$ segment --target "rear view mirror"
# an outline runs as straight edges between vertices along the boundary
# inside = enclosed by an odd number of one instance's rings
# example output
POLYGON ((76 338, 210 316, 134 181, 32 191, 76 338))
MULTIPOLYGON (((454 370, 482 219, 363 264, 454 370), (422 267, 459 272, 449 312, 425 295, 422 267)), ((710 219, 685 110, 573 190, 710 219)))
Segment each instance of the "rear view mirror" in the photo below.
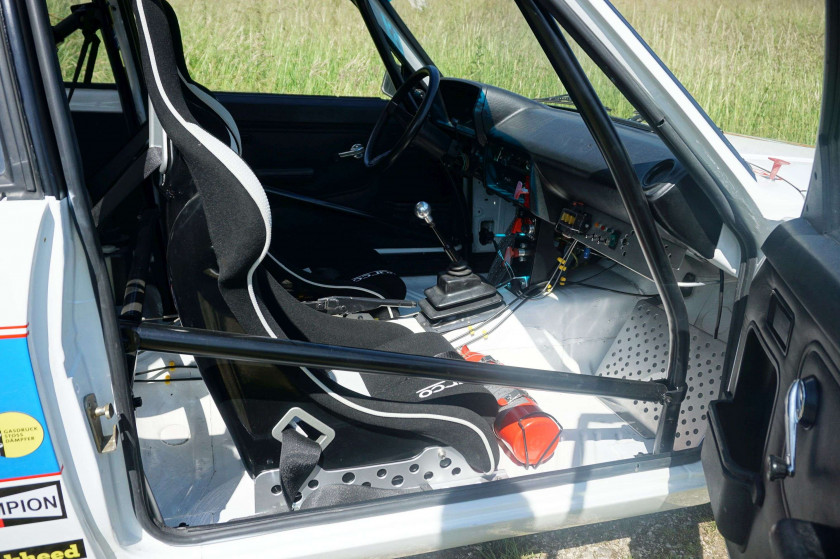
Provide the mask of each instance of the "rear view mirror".
POLYGON ((381 86, 381 91, 386 97, 392 98, 396 91, 396 88, 391 78, 390 74, 386 71, 383 78, 381 86))

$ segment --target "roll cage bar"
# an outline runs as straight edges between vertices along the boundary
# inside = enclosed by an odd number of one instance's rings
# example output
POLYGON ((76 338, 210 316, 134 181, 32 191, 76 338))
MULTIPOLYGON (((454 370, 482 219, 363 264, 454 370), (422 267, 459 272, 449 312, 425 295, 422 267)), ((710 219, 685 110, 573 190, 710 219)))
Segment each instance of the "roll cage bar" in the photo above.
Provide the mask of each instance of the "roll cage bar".
POLYGON ((534 0, 516 0, 517 4, 537 37, 595 141, 605 160, 621 197, 660 296, 667 319, 669 334, 669 348, 666 381, 668 389, 663 403, 664 408, 659 420, 654 445, 654 453, 672 451, 682 402, 687 390, 686 379, 689 345, 689 325, 686 307, 640 182, 627 152, 605 107, 601 102, 556 22, 562 15, 558 10, 534 0))
POLYGON ((266 337, 178 327, 147 322, 135 323, 124 321, 121 325, 126 338, 129 351, 146 350, 187 354, 223 359, 291 366, 346 370, 400 376, 414 376, 470 383, 500 384, 578 394, 609 396, 664 403, 668 395, 667 385, 659 382, 648 382, 492 364, 409 355, 391 352, 271 338, 266 337))
POLYGON ((125 67, 121 58, 120 50, 114 33, 108 31, 113 28, 114 22, 106 0, 91 0, 90 2, 71 6, 71 13, 52 27, 52 35, 57 46, 76 31, 81 31, 84 39, 70 88, 70 98, 78 84, 82 66, 85 65, 85 72, 82 83, 88 84, 91 80, 100 42, 96 34, 98 30, 102 37, 101 42, 104 46, 121 104, 123 115, 129 131, 134 132, 139 128, 140 119, 131 94, 131 88, 125 67))

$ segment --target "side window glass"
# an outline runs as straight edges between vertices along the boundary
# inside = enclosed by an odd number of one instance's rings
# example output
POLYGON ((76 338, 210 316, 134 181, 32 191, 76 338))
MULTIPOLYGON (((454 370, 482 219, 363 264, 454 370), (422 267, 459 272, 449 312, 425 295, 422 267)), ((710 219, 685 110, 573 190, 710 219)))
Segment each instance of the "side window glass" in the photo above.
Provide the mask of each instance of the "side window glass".
POLYGON ((225 91, 317 95, 379 97, 384 67, 359 11, 350 0, 300 0, 225 2, 212 2, 189 0, 170 0, 180 23, 187 65, 194 80, 215 91, 225 91))
MULTIPOLYGON (((410 0, 394 0, 391 4, 443 75, 471 80, 495 86, 532 98, 545 98, 557 95, 561 85, 547 58, 518 8, 515 2, 453 2, 439 1, 422 3, 410 0)), ((383 18, 376 19, 388 35, 388 21, 383 18)))
POLYGON ((29 145, 23 132, 22 109, 19 93, 17 89, 17 81, 13 77, 13 69, 7 49, 8 43, 0 44, 0 203, 7 199, 40 198, 41 192, 33 172, 29 145))
POLYGON ((748 2, 640 2, 631 4, 634 8, 621 10, 629 22, 715 123, 726 132, 809 145, 815 144, 821 108, 825 35, 825 2, 796 2, 782 5, 773 0, 755 0, 748 2))

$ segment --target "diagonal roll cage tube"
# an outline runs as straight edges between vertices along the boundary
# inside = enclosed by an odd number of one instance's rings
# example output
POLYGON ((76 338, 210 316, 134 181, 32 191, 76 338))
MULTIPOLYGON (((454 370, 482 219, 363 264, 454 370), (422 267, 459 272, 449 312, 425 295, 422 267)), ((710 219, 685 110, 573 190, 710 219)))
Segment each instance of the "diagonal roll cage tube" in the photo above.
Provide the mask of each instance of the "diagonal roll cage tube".
POLYGON ((129 351, 144 350, 192 354, 206 357, 300 367, 351 370, 362 372, 438 379, 480 384, 502 384, 528 389, 540 389, 567 393, 606 396, 663 403, 667 395, 667 386, 661 382, 618 379, 588 375, 412 355, 375 350, 354 348, 231 333, 146 323, 139 325, 123 321, 121 325, 127 339, 129 351))
POLYGON ((563 24, 568 6, 555 0, 516 0, 518 6, 534 32, 602 154, 625 207, 662 301, 667 320, 669 333, 669 348, 667 372, 667 391, 654 442, 654 454, 672 451, 682 402, 685 396, 689 343, 689 325, 685 303, 660 238, 653 216, 633 165, 612 121, 556 22, 563 24))

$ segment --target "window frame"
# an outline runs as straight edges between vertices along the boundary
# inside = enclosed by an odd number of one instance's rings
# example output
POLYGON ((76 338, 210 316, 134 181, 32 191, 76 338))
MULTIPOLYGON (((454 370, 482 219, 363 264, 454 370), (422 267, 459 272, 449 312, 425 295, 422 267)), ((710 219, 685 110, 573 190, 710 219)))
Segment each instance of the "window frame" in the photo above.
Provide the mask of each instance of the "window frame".
POLYGON ((3 26, 0 44, 0 156, 3 166, 0 176, 0 200, 43 199, 45 182, 43 170, 38 173, 39 161, 49 158, 48 137, 38 137, 36 130, 42 129, 36 124, 42 124, 38 110, 25 111, 25 106, 38 105, 36 84, 27 61, 25 50, 21 44, 25 39, 26 29, 21 26, 16 14, 4 5, 0 13, 0 22, 3 26))
MULTIPOLYGON (((130 43, 125 33, 125 23, 120 11, 112 3, 120 4, 127 10, 126 0, 89 0, 79 5, 88 5, 94 10, 98 10, 103 23, 97 31, 100 38, 100 50, 97 54, 97 63, 101 62, 108 65, 113 81, 84 83, 81 78, 75 83, 63 79, 63 68, 58 60, 59 69, 66 92, 83 89, 101 91, 114 91, 119 101, 128 130, 136 132, 146 119, 144 99, 145 91, 137 71, 139 60, 136 45, 130 43), (103 32, 103 28, 110 28, 116 32, 112 34, 103 32)), ((71 31, 60 43, 56 44, 57 48, 68 38, 80 32, 79 27, 71 31)), ((91 54, 89 49, 85 61, 86 65, 91 54)))
POLYGON ((396 89, 413 73, 422 66, 429 65, 436 66, 432 60, 398 14, 390 3, 379 0, 351 0, 358 8, 385 67, 386 73, 390 78, 396 89), (406 56, 392 38, 387 35, 378 21, 377 10, 389 19, 398 38, 411 52, 411 57, 406 56), (415 68, 413 62, 408 58, 413 58, 415 63, 419 62, 421 66, 415 68))

